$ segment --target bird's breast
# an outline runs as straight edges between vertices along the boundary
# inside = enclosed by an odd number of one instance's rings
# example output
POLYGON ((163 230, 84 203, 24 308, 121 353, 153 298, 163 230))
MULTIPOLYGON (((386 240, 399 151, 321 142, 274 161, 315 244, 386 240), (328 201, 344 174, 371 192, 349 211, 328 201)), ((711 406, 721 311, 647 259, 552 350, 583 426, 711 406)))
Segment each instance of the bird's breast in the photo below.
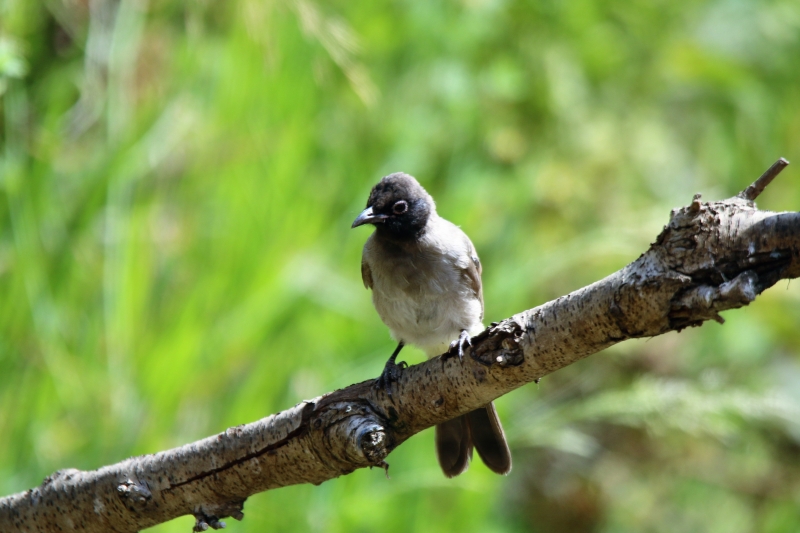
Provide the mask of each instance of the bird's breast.
POLYGON ((420 347, 430 355, 436 355, 446 350, 448 344, 465 329, 474 334, 481 330, 482 303, 471 288, 455 258, 442 253, 433 253, 422 250, 409 253, 404 250, 384 250, 368 257, 373 281, 373 304, 395 339, 420 347))

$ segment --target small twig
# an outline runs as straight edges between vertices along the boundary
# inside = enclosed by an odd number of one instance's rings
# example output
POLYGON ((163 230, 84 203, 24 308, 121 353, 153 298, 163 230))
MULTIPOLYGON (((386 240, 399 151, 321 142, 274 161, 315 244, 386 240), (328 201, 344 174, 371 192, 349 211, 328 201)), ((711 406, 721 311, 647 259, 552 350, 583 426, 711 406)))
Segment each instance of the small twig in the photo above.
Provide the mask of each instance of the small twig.
POLYGON ((771 182, 789 163, 785 158, 781 157, 772 165, 754 182, 743 191, 736 196, 747 200, 754 201, 765 189, 771 182))

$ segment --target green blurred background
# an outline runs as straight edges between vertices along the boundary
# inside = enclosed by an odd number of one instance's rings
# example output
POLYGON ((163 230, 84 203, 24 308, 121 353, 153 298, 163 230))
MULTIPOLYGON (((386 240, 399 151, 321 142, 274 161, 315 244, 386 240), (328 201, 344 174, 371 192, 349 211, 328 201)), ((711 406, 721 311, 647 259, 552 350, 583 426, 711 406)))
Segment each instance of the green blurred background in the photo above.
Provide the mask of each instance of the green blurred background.
MULTIPOLYGON (((93 469, 135 455, 174 447, 287 408, 306 398, 377 376, 394 345, 360 281, 360 252, 369 230, 349 228, 380 176, 400 169, 416 176, 438 201, 439 212, 469 233, 483 259, 487 322, 507 317, 595 281, 635 259, 659 233, 671 208, 687 204, 698 191, 709 201, 735 195, 780 156, 800 162, 800 4, 795 0, 540 0, 316 2, 308 0, 0 0, 0 494, 26 490, 59 468, 93 469)), ((516 461, 509 477, 494 476, 477 460, 466 475, 447 481, 437 469, 430 430, 407 442, 389 457, 391 480, 379 470, 363 470, 319 486, 288 487, 249 498, 242 523, 229 520, 230 531, 418 532, 800 532, 800 283, 783 281, 746 309, 724 313, 728 322, 616 346, 498 400, 516 461)), ((792 165, 758 201, 761 208, 776 210, 800 209, 800 171, 792 165)), ((194 519, 187 516, 147 531, 189 532, 194 519)), ((419 363, 423 354, 408 348, 404 359, 419 363)))

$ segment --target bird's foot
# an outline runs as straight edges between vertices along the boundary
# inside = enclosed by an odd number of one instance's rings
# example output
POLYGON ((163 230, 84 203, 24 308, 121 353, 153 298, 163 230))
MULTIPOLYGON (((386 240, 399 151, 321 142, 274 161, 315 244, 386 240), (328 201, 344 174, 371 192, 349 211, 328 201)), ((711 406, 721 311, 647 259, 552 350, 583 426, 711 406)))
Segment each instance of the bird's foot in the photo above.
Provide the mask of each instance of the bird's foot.
POLYGON ((397 363, 390 359, 386 364, 383 371, 380 376, 375 382, 375 387, 379 389, 383 389, 390 398, 392 396, 391 387, 392 383, 397 382, 402 374, 402 370, 408 367, 407 363, 404 361, 397 363))
POLYGON ((451 342, 448 353, 452 353, 453 350, 457 348, 457 352, 459 359, 463 361, 464 350, 466 345, 472 346, 471 342, 471 338, 469 334, 466 330, 462 330, 458 338, 452 342, 451 342))

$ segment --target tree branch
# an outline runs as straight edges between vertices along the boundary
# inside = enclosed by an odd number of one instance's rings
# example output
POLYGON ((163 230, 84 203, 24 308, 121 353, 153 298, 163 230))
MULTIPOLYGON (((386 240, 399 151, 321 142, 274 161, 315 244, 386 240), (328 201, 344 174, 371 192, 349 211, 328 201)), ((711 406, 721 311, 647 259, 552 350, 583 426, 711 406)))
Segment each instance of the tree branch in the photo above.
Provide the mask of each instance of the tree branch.
POLYGON ((383 459, 395 448, 415 433, 477 408, 521 386, 626 339, 653 336, 701 324, 708 319, 722 321, 719 312, 744 306, 779 280, 800 276, 800 213, 776 213, 758 210, 753 201, 788 163, 782 158, 741 194, 721 202, 702 203, 698 194, 689 206, 672 211, 670 220, 654 243, 637 260, 603 280, 493 325, 473 339, 463 363, 450 354, 405 369, 390 398, 368 380, 302 403, 283 412, 165 452, 133 458, 94 471, 62 470, 52 475, 36 488, 0 499, 0 530, 29 531, 135 532, 185 514, 197 517, 195 531, 221 527, 224 516, 241 519, 244 500, 254 493, 298 483, 320 483, 367 466, 389 467, 383 459))

